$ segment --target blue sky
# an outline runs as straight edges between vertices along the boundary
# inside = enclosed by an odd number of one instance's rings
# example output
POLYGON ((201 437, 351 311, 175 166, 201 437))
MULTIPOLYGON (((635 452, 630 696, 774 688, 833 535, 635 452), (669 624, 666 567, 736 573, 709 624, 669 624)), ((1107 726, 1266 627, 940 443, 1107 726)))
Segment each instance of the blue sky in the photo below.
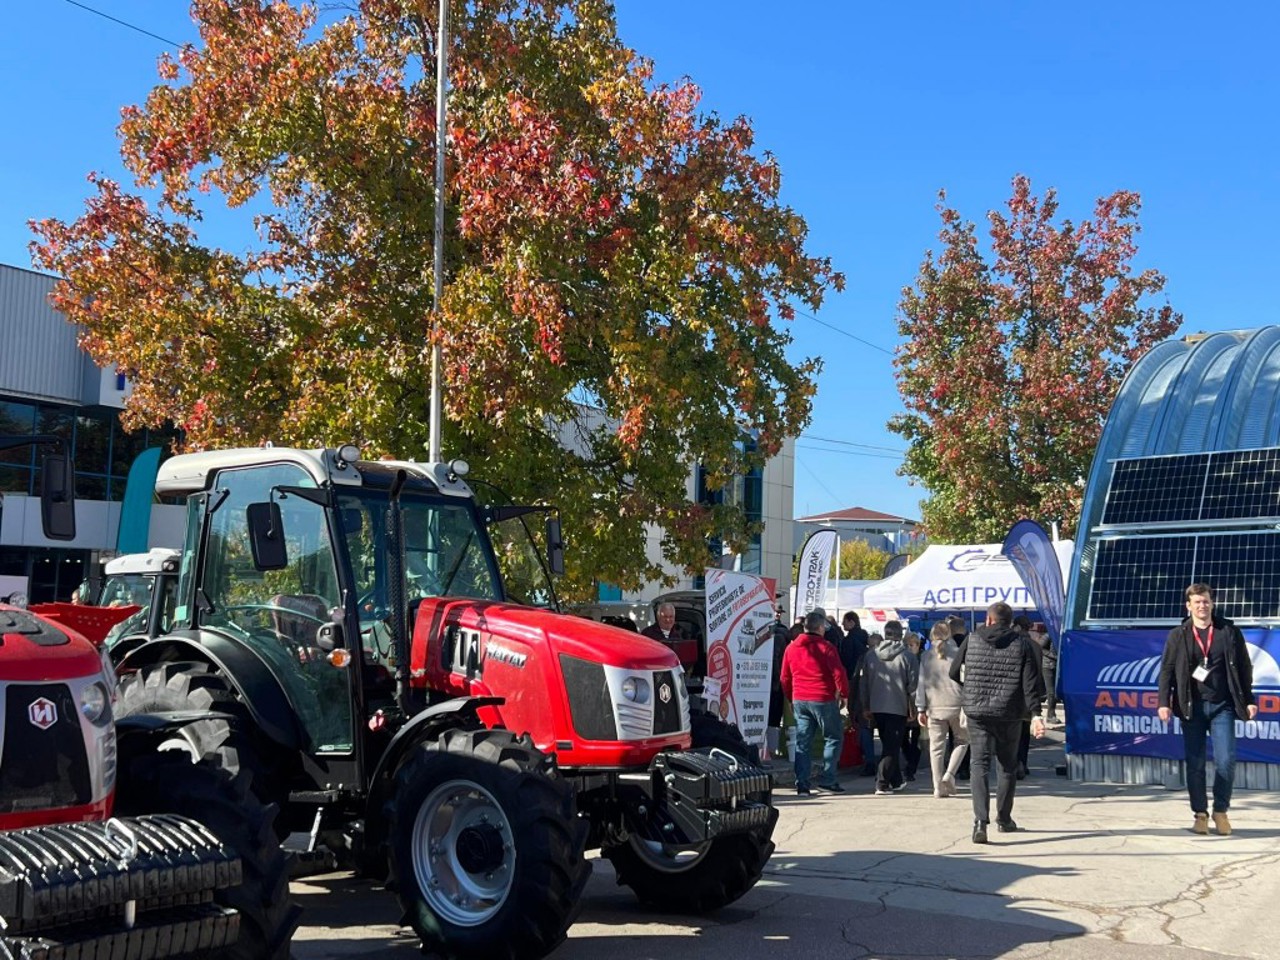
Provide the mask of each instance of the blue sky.
MULTIPOLYGON (((626 42, 655 61, 658 80, 688 76, 704 89, 703 109, 753 119, 759 147, 777 154, 783 173, 783 199, 808 218, 813 252, 831 256, 848 278, 847 291, 828 300, 817 321, 801 316, 794 321, 794 356, 824 357, 813 421, 797 444, 795 513, 799 516, 857 505, 916 518, 922 492, 895 474, 903 444, 883 426, 902 407, 892 373, 896 303, 936 238, 938 189, 971 221, 1007 200, 1013 175, 1025 172, 1038 192, 1056 187, 1063 217, 1089 217, 1094 199, 1118 189, 1137 190, 1144 200, 1138 265, 1166 273, 1168 301, 1186 316, 1184 331, 1248 328, 1276 322, 1272 234, 1280 216, 1276 115, 1280 94, 1274 47, 1280 15, 1275 5, 1125 2, 856 4, 847 2, 727 0, 618 0, 619 31, 626 42)), ((155 80, 154 61, 167 44, 100 18, 64 0, 39 0, 9 9, 0 43, 0 262, 28 267, 28 218, 79 215, 89 170, 120 175, 114 131, 122 104, 141 102, 155 80)), ((88 5, 173 41, 195 39, 182 0, 85 0, 88 5)))

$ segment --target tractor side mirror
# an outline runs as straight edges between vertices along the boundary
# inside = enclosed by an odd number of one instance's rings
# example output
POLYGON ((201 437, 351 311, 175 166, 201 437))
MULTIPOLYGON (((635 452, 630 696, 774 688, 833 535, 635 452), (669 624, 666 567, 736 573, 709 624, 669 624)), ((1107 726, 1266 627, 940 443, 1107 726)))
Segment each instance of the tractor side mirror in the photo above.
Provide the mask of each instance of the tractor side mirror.
POLYGON ((564 547, 561 534, 561 525, 558 515, 549 515, 546 522, 547 552, 548 566, 553 575, 559 576, 564 574, 565 567, 564 562, 564 547))
POLYGON ((70 457, 64 454, 51 454, 43 457, 41 479, 41 511, 43 534, 48 539, 64 541, 74 540, 76 535, 74 480, 74 466, 70 457))
POLYGON ((283 533, 281 513, 278 503, 274 501, 251 503, 246 510, 252 556, 255 568, 260 571, 285 569, 288 565, 287 553, 283 533))

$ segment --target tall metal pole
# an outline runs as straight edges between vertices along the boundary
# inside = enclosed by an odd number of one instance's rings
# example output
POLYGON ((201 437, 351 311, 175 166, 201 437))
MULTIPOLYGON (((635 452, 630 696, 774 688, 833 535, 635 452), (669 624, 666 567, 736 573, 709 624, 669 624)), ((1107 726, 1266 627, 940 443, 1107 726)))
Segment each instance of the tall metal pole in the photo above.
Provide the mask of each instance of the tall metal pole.
POLYGON ((429 460, 436 463, 442 459, 441 446, 442 414, 441 389, 441 351, 438 339, 444 271, 445 188, 445 156, 447 136, 446 120, 448 27, 448 0, 439 0, 439 10, 437 40, 437 106, 436 117, 437 129, 434 208, 433 280, 431 378, 429 437, 429 460))

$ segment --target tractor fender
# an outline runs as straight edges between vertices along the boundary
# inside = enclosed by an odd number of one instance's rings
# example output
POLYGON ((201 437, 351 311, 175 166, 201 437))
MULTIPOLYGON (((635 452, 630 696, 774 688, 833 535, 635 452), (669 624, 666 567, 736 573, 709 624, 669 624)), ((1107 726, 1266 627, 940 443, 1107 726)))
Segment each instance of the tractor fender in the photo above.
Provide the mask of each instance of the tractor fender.
POLYGON ((208 663, 231 684, 258 729, 277 744, 292 751, 303 750, 307 741, 299 727, 297 714, 281 684, 265 661, 246 645, 222 634, 201 631, 196 634, 177 634, 151 640, 127 652, 117 665, 117 672, 121 673, 165 662, 192 661, 208 663))
POLYGON ((437 703, 416 714, 395 733, 381 757, 369 782, 369 791, 366 803, 365 842, 367 850, 376 850, 381 844, 385 827, 382 810, 394 787, 395 774, 404 758, 413 747, 426 740, 436 739, 441 731, 468 723, 479 724, 477 712, 481 707, 502 705, 504 698, 492 696, 471 696, 454 698, 437 703))
POLYGON ((231 715, 224 713, 211 713, 192 710, 179 712, 160 712, 149 714, 138 714, 114 719, 117 738, 121 753, 125 755, 137 755, 143 748, 134 753, 129 752, 126 745, 136 743, 145 743, 166 738, 172 733, 191 723, 212 719, 221 719, 231 722, 236 719, 231 715))

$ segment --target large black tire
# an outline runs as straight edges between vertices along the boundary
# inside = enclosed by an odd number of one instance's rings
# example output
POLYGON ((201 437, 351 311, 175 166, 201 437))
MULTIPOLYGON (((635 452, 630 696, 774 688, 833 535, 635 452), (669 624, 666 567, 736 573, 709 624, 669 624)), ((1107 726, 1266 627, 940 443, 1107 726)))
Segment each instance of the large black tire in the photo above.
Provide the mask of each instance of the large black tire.
MULTIPOLYGON (((669 912, 704 914, 738 900, 758 882, 775 846, 771 839, 778 812, 771 807, 767 823, 754 831, 719 837, 709 842, 690 847, 674 847, 646 840, 633 834, 626 842, 605 847, 601 853, 613 863, 619 884, 630 886, 641 902, 669 912)), ((703 711, 691 714, 693 747, 716 747, 748 762, 758 763, 758 750, 745 742, 736 726, 730 725, 703 711)), ((768 790, 751 796, 755 801, 772 803, 768 790)))
POLYGON ((286 859, 273 830, 276 807, 262 805, 250 791, 247 772, 235 774, 218 766, 213 758, 195 763, 179 751, 163 751, 130 759, 121 769, 115 811, 120 817, 160 813, 180 814, 199 822, 239 855, 242 866, 242 883, 237 887, 214 893, 215 901, 240 913, 240 935, 235 947, 218 954, 230 960, 288 960, 291 940, 302 910, 290 900, 286 859))
POLYGON ((588 824, 576 816, 573 790, 556 772, 553 758, 539 751, 527 736, 517 738, 505 730, 450 729, 437 740, 416 745, 397 771, 394 792, 385 807, 389 840, 390 882, 409 922, 422 941, 423 949, 453 960, 530 960, 544 956, 562 942, 577 912, 591 865, 583 858, 588 824))
MULTIPOLYGON (((232 720, 213 717, 184 725, 161 746, 161 750, 185 751, 192 761, 217 755, 219 765, 233 775, 246 772, 250 779, 251 789, 262 803, 284 806, 288 793, 286 763, 267 763, 262 749, 255 745, 250 714, 227 680, 204 662, 166 662, 143 668, 121 678, 116 714, 121 717, 170 712, 205 711, 230 715, 232 720)), ((277 830, 286 829, 281 820, 277 830)))

